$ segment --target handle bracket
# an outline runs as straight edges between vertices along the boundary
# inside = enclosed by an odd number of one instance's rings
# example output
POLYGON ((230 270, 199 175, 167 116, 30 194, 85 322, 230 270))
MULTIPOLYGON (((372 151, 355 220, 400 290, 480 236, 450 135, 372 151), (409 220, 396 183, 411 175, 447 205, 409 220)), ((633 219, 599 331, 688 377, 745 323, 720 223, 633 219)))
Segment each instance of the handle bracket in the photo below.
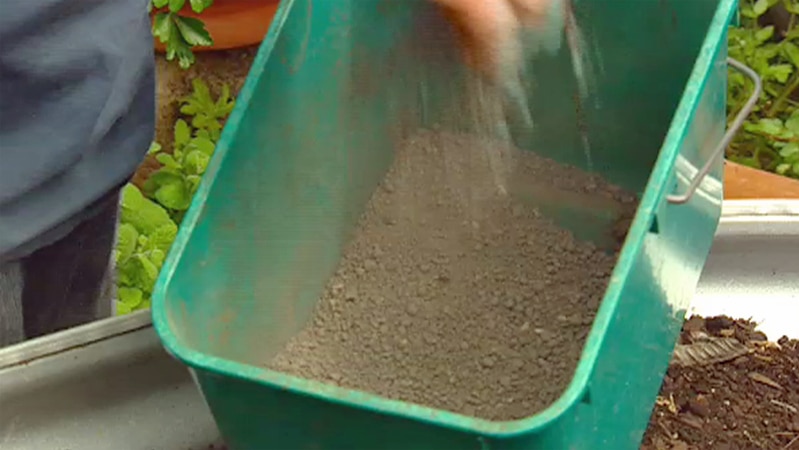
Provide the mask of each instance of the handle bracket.
POLYGON ((729 145, 758 101, 762 92, 762 81, 756 72, 744 64, 732 58, 727 57, 727 62, 730 66, 744 74, 753 81, 754 85, 753 92, 746 103, 736 116, 734 120, 731 124, 705 164, 696 174, 689 184, 685 193, 677 195, 671 195, 667 196, 667 201, 672 204, 683 204, 688 202, 696 192, 703 179, 707 176, 716 160, 720 157, 724 155, 725 150, 729 145))

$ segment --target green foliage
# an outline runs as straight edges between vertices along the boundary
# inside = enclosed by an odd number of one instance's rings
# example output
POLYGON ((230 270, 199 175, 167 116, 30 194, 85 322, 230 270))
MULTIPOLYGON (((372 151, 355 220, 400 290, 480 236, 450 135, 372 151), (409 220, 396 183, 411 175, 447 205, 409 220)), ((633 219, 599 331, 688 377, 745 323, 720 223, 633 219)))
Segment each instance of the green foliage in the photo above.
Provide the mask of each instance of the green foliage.
POLYGON ((192 94, 182 100, 181 112, 191 120, 191 126, 183 119, 178 119, 174 126, 174 142, 171 154, 163 151, 162 147, 156 143, 151 146, 150 151, 162 166, 159 170, 152 174, 145 184, 144 189, 147 196, 155 200, 169 212, 175 222, 179 223, 188 208, 206 169, 221 133, 223 122, 232 110, 235 103, 231 97, 229 87, 224 85, 219 99, 214 100, 207 85, 199 79, 194 79, 193 84, 194 90, 192 94))
POLYGON ((118 295, 117 308, 119 315, 135 310, 149 308, 150 296, 162 265, 176 235, 178 227, 163 208, 143 195, 135 185, 127 184, 122 191, 118 240, 114 255, 117 266, 117 275, 118 295))
MULTIPOLYGON (((151 0, 148 4, 148 12, 154 7, 160 10, 166 7, 166 10, 157 12, 154 17, 152 31, 154 36, 158 38, 165 47, 167 60, 171 61, 177 58, 179 66, 184 69, 188 68, 194 63, 195 59, 192 48, 196 46, 213 46, 213 40, 200 19, 179 15, 185 4, 185 0, 151 0)), ((213 4, 213 0, 189 0, 192 11, 199 14, 213 4)))
POLYGON ((148 199, 133 185, 129 184, 122 190, 122 200, 120 210, 120 222, 124 224, 129 224, 142 233, 149 234, 155 231, 155 229, 165 223, 172 221, 168 214, 162 207, 148 199))
MULTIPOLYGON (((730 27, 728 45, 730 56, 743 62, 756 71, 762 78, 764 91, 755 109, 728 149, 727 158, 751 167, 772 171, 790 177, 799 178, 799 91, 799 28, 797 24, 799 9, 799 0, 740 0, 741 27, 730 27), (784 8, 789 20, 785 29, 778 29, 773 25, 764 25, 763 17, 773 8, 784 8)), ((730 121, 742 107, 751 93, 751 83, 744 75, 730 69, 728 95, 728 117, 730 121)))
POLYGON ((232 111, 235 105, 235 102, 231 95, 229 86, 223 85, 221 94, 218 99, 214 101, 207 85, 201 79, 195 79, 192 81, 193 93, 182 100, 181 113, 186 115, 192 117, 191 124, 202 135, 214 141, 218 140, 220 136, 224 120, 232 111))
POLYGON ((162 166, 159 170, 151 175, 144 185, 145 192, 170 211, 174 219, 179 220, 177 215, 187 210, 189 206, 214 149, 214 142, 207 138, 198 136, 191 137, 191 130, 184 120, 179 119, 175 125, 174 132, 174 145, 172 154, 163 152, 161 146, 157 145, 151 148, 151 152, 162 166))
POLYGON ((180 221, 187 210, 205 172, 219 138, 225 120, 233 108, 234 101, 227 86, 223 87, 221 96, 214 101, 206 84, 198 79, 193 81, 194 93, 181 100, 181 111, 186 117, 177 120, 174 126, 174 145, 171 153, 166 152, 158 142, 152 142, 149 152, 162 166, 148 178, 144 185, 144 193, 131 183, 123 188, 120 212, 120 224, 115 252, 118 274, 117 285, 117 314, 124 314, 137 310, 149 308, 152 291, 162 266, 176 235, 180 221))

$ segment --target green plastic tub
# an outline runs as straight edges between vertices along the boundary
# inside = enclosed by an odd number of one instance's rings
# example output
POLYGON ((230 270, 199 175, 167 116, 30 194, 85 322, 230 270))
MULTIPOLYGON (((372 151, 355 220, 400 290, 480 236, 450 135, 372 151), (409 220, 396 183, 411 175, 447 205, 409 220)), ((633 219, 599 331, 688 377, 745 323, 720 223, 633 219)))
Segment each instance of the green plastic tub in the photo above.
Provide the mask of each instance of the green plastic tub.
MULTIPOLYGON (((191 368, 226 441, 235 450, 614 449, 637 449, 720 217, 722 161, 716 150, 725 133, 727 25, 736 17, 734 0, 577 1, 574 8, 594 55, 596 96, 583 108, 596 172, 641 195, 641 202, 570 386, 546 411, 516 422, 491 422, 276 373, 263 368, 263 363, 306 324, 364 205, 390 164, 392 151, 401 138, 420 127, 464 128, 454 95, 466 76, 438 11, 425 0, 284 0, 260 49, 207 172, 152 296, 155 326, 168 351, 191 368)), ((567 47, 557 55, 542 55, 530 63, 538 81, 531 100, 536 127, 533 134, 514 131, 516 143, 563 162, 586 166, 573 99, 576 88, 567 47)))

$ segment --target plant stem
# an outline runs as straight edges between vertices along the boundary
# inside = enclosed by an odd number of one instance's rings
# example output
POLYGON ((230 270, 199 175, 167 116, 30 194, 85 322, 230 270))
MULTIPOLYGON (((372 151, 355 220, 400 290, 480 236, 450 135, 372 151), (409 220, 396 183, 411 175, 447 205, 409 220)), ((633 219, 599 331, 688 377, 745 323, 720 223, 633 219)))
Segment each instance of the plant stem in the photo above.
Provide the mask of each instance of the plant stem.
POLYGON ((799 86, 799 70, 792 75, 790 83, 780 94, 775 100, 772 104, 767 113, 767 117, 773 118, 782 107, 785 102, 799 86))

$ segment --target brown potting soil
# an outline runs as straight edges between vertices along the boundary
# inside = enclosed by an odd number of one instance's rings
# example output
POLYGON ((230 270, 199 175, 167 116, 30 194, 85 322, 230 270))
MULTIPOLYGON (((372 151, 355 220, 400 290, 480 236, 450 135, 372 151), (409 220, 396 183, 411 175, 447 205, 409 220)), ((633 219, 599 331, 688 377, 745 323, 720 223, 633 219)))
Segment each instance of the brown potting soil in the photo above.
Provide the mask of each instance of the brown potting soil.
MULTIPOLYGON (((510 420, 530 416, 555 401, 569 384, 617 256, 576 238, 541 215, 534 204, 501 194, 486 155, 491 151, 505 152, 492 144, 487 147, 469 137, 429 131, 418 134, 396 153, 394 164, 369 203, 356 231, 323 295, 310 325, 267 364, 272 369, 423 405, 493 420, 510 420)), ((528 152, 516 152, 514 170, 520 176, 547 186, 619 199, 634 209, 635 199, 578 169, 561 165, 528 152)))
POLYGON ((681 345, 692 345, 706 341, 708 337, 732 339, 743 346, 747 352, 730 360, 703 365, 681 366, 673 363, 666 374, 641 450, 799 450, 799 341, 783 338, 775 343, 768 342, 763 334, 756 331, 750 322, 722 317, 705 318, 693 317, 684 324, 681 345))

